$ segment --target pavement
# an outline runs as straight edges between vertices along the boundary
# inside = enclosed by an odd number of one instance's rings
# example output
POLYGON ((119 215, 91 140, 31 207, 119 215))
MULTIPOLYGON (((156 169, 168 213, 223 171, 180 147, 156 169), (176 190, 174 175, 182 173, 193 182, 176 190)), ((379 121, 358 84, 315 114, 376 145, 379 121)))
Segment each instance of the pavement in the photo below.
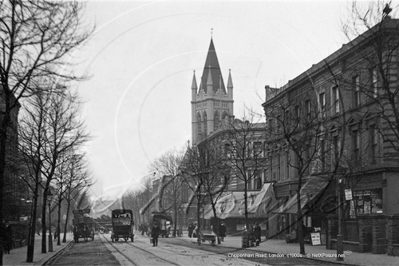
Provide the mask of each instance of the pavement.
POLYGON ((73 240, 73 236, 72 232, 67 234, 66 242, 62 244, 63 234, 61 236, 61 245, 57 246, 57 241, 53 241, 53 252, 41 253, 41 243, 42 239, 41 236, 35 235, 35 244, 33 262, 29 263, 26 262, 27 254, 27 246, 22 247, 13 249, 10 252, 10 254, 3 254, 3 265, 8 266, 22 266, 26 265, 35 266, 39 266, 43 265, 53 257, 55 256, 65 248, 66 248, 69 243, 73 240))
MULTIPOLYGON (((324 246, 313 246, 309 244, 305 244, 305 249, 306 257, 313 260, 325 261, 343 265, 382 266, 399 266, 399 256, 390 256, 383 254, 361 253, 349 251, 344 251, 344 261, 337 261, 337 254, 336 250, 329 250, 324 246)), ((267 240, 263 238, 259 246, 255 247, 245 248, 262 253, 289 254, 293 256, 299 255, 300 251, 298 243, 286 243, 285 240, 277 240, 271 239, 267 240)), ((229 234, 221 245, 238 249, 242 248, 242 241, 240 235, 229 236, 229 234)), ((189 238, 187 232, 184 232, 181 238, 189 242, 196 243, 196 239, 189 238)), ((211 245, 207 242, 202 242, 203 245, 211 245)))

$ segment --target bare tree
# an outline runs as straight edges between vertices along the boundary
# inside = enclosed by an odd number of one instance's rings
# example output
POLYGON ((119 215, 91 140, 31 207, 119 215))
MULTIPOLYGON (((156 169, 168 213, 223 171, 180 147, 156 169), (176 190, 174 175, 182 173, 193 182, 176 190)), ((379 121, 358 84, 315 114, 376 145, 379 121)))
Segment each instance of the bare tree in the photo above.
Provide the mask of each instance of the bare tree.
MULTIPOLYGON (((33 96, 31 103, 31 108, 26 110, 26 114, 22 121, 21 128, 22 133, 21 142, 22 150, 25 154, 25 158, 30 158, 32 164, 36 166, 36 170, 42 181, 43 191, 42 216, 42 252, 46 253, 46 205, 48 192, 57 170, 62 161, 61 159, 72 151, 78 148, 91 138, 87 134, 83 123, 79 119, 78 97, 69 93, 57 94, 44 94, 40 93, 33 96)), ((32 258, 30 253, 28 248, 28 259, 32 258)))
POLYGON ((238 186, 243 185, 244 195, 244 211, 246 228, 249 229, 248 210, 248 196, 249 184, 253 181, 261 183, 260 174, 266 166, 264 157, 262 156, 263 152, 263 145, 266 135, 265 123, 259 123, 255 122, 256 116, 252 112, 248 117, 244 117, 243 121, 236 119, 229 124, 227 130, 228 136, 226 139, 224 148, 226 155, 225 159, 231 170, 232 178, 232 182, 236 182, 238 186))
POLYGON ((230 175, 230 167, 224 156, 223 151, 223 147, 221 143, 209 143, 205 141, 199 145, 199 148, 205 156, 204 174, 200 176, 203 180, 202 191, 206 197, 205 201, 212 208, 213 216, 216 222, 213 226, 214 231, 217 236, 218 244, 222 243, 221 242, 219 236, 219 222, 216 207, 218 201, 222 196, 224 191, 226 191, 231 180, 230 175))
POLYGON ((375 129, 380 135, 386 148, 391 150, 391 160, 397 160, 399 151, 399 88, 397 78, 396 80, 399 45, 399 23, 397 19, 397 7, 391 7, 392 1, 379 1, 363 2, 353 1, 350 6, 349 11, 350 15, 342 24, 343 31, 349 42, 346 46, 354 51, 355 55, 352 60, 345 62, 347 74, 340 77, 340 81, 346 88, 346 90, 352 93, 358 93, 359 96, 354 99, 353 106, 360 106, 369 103, 373 103, 373 108, 366 108, 358 111, 370 117, 374 117, 379 120, 375 129))
POLYGON ((184 150, 178 150, 174 149, 169 151, 168 151, 152 162, 149 168, 151 172, 156 171, 163 176, 167 176, 172 180, 168 181, 168 186, 163 186, 160 183, 160 188, 161 194, 157 196, 159 196, 159 211, 164 211, 173 210, 174 218, 174 226, 173 237, 176 237, 177 227, 177 217, 178 211, 181 207, 181 203, 182 181, 179 175, 179 168, 184 154, 184 150))
MULTIPOLYGON (((55 93, 57 89, 62 89, 62 86, 56 88, 43 85, 42 79, 46 77, 46 83, 55 83, 62 84, 66 81, 83 79, 70 71, 70 56, 73 51, 87 40, 93 29, 87 30, 82 24, 81 15, 83 8, 83 4, 78 2, 46 1, 38 1, 28 0, 26 1, 1 1, 0 8, 0 97, 4 98, 4 103, 1 107, 0 142, 0 209, 3 210, 3 200, 6 160, 7 155, 6 148, 7 139, 9 139, 9 130, 12 114, 18 107, 18 103, 22 98, 31 96, 40 91, 51 91, 55 93)), ((3 212, 0 211, 0 222, 3 222, 3 212)), ((1 251, 0 256, 0 266, 3 262, 1 251)))
POLYGON ((204 186, 205 180, 208 174, 210 173, 206 166, 207 159, 205 154, 205 150, 198 149, 195 145, 194 147, 188 147, 186 151, 183 159, 179 169, 180 171, 180 176, 183 178, 184 182, 191 191, 191 195, 189 197, 186 210, 188 214, 190 207, 196 199, 197 209, 197 242, 199 246, 201 243, 201 238, 200 233, 201 227, 200 212, 201 208, 205 205, 207 197, 204 186))
MULTIPOLYGON (((298 241, 300 246, 300 253, 305 255, 303 226, 302 198, 301 191, 304 178, 316 172, 323 173, 330 171, 328 164, 331 160, 328 158, 330 147, 327 143, 329 135, 326 130, 327 124, 327 112, 324 99, 316 99, 314 89, 310 89, 307 93, 302 93, 302 96, 291 99, 288 93, 276 97, 280 98, 273 104, 269 105, 265 108, 266 116, 268 120, 267 127, 268 139, 273 142, 273 146, 268 147, 270 151, 274 149, 282 149, 286 154, 287 164, 294 169, 294 174, 298 183, 296 192, 297 222, 298 241)), ((269 157, 269 168, 272 168, 274 163, 273 157, 269 157)))
POLYGON ((61 207, 64 200, 65 200, 67 204, 66 217, 65 221, 64 230, 63 242, 66 242, 66 236, 68 220, 69 216, 71 192, 72 193, 75 191, 81 191, 82 189, 86 189, 92 185, 92 181, 91 177, 86 168, 87 164, 85 161, 85 154, 80 154, 72 153, 62 157, 59 165, 56 171, 55 180, 56 192, 57 190, 56 199, 56 203, 58 207, 57 234, 57 245, 61 244, 60 234, 61 224, 61 207))

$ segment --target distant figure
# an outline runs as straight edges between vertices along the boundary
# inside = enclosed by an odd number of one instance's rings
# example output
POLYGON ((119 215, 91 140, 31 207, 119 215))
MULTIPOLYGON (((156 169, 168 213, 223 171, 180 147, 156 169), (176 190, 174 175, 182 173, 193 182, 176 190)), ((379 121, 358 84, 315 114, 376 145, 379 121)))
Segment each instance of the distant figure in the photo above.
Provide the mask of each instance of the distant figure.
POLYGON ((154 223, 154 227, 153 225, 151 232, 151 236, 153 239, 153 246, 158 246, 158 238, 160 233, 160 229, 157 224, 158 223, 154 223))
POLYGON ((258 222, 256 222, 254 229, 254 234, 256 241, 256 246, 259 246, 261 239, 261 227, 260 227, 258 222))
POLYGON ((191 239, 193 233, 194 227, 194 226, 191 222, 188 227, 188 235, 191 239))
POLYGON ((78 238, 79 240, 78 230, 77 226, 74 226, 73 230, 74 240, 75 243, 78 243, 79 242, 78 238))
POLYGON ((224 225, 223 221, 219 227, 219 235, 222 242, 224 242, 224 238, 226 237, 226 232, 227 230, 225 224, 224 225))
POLYGON ((198 232, 199 234, 198 230, 198 227, 196 223, 194 225, 193 236, 194 238, 198 237, 198 232))
POLYGON ((7 221, 5 224, 4 246, 4 250, 5 249, 4 253, 9 254, 10 254, 10 250, 12 249, 12 230, 11 226, 7 221))

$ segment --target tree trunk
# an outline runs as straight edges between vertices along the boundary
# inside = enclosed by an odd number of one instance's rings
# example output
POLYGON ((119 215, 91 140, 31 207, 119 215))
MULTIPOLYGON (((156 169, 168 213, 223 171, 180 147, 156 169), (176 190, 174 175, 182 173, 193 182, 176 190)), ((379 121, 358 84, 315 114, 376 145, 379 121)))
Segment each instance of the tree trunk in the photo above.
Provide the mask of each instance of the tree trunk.
POLYGON ((244 183, 244 207, 245 211, 244 209, 245 217, 245 224, 246 228, 250 234, 251 233, 253 232, 250 232, 249 224, 248 219, 248 209, 247 205, 248 205, 247 199, 247 195, 248 185, 246 181, 244 183))
POLYGON ((201 245, 200 228, 200 200, 201 196, 197 196, 197 233, 196 231, 197 235, 197 241, 198 245, 201 245))
POLYGON ((60 198, 58 205, 58 213, 57 230, 56 232, 57 236, 57 245, 61 245, 60 236, 61 220, 61 205, 62 201, 60 198))
POLYGON ((64 229, 63 241, 61 242, 66 243, 66 237, 68 226, 69 215, 70 205, 70 200, 67 200, 67 206, 66 217, 64 229))
MULTIPOLYGON (((3 204, 5 177, 6 177, 5 173, 6 163, 6 150, 8 134, 7 130, 8 130, 10 123, 11 118, 10 117, 10 99, 11 97, 8 89, 3 87, 2 89, 5 95, 5 103, 6 107, 3 114, 3 119, 0 129, 0 210, 4 210, 3 209, 3 204)), ((0 247, 0 265, 3 265, 3 244, 0 247)), ((2 211, 0 211, 0 226, 3 226, 4 215, 2 211)), ((0 243, 3 243, 3 236, 0 236, 0 243)))
POLYGON ((220 222, 218 216, 217 218, 216 209, 215 203, 214 203, 211 198, 212 209, 213 211, 214 216, 216 223, 216 228, 214 228, 215 233, 216 233, 218 244, 222 244, 221 243, 219 235, 219 224, 220 222))
POLYGON ((36 229, 37 211, 38 183, 36 183, 35 187, 35 191, 34 193, 35 195, 33 199, 30 226, 28 239, 27 256, 26 262, 33 262, 34 254, 34 249, 35 237, 36 229))
POLYGON ((43 194, 42 209, 42 242, 41 253, 47 253, 46 248, 46 228, 47 230, 46 221, 46 207, 47 197, 46 199, 47 190, 44 190, 43 194))
POLYGON ((301 180, 300 178, 297 194, 297 218, 298 216, 297 222, 298 240, 300 247, 300 254, 305 255, 304 238, 303 225, 303 220, 301 206, 300 192, 301 184, 301 180))

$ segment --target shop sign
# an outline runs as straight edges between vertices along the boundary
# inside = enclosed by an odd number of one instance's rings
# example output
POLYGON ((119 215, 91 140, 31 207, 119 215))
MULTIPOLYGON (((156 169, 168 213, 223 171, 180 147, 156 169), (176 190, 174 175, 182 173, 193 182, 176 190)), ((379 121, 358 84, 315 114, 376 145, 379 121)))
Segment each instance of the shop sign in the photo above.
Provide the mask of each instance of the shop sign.
POLYGON ((349 187, 349 189, 345 189, 345 199, 348 200, 352 200, 353 199, 352 195, 352 191, 349 187))
POLYGON ((317 245, 321 245, 320 233, 311 233, 311 241, 313 246, 317 245))

